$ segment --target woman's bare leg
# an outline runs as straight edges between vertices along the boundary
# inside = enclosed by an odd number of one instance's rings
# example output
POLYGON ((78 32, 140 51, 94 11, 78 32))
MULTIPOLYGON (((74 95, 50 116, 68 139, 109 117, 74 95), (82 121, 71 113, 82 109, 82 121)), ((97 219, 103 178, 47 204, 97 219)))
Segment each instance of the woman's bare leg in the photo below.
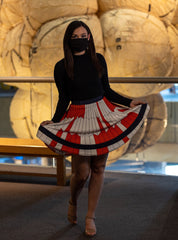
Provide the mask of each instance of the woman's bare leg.
POLYGON ((72 157, 72 162, 74 170, 74 171, 71 177, 70 183, 71 197, 70 201, 74 204, 77 204, 77 200, 80 193, 84 185, 87 180, 90 173, 90 157, 88 157, 75 155, 73 156, 72 157))
POLYGON ((95 211, 100 197, 103 185, 104 177, 104 173, 106 162, 108 155, 109 154, 104 154, 106 155, 103 155, 91 157, 91 176, 89 184, 88 195, 88 209, 87 216, 91 217, 95 217, 95 211))
POLYGON ((95 235, 96 231, 96 229, 94 221, 95 216, 95 212, 101 193, 103 185, 104 179, 104 173, 106 162, 108 155, 109 154, 105 154, 105 155, 91 157, 91 174, 88 191, 88 210, 86 220, 86 226, 85 231, 87 235, 95 235))
POLYGON ((70 185, 71 197, 69 201, 68 215, 68 219, 70 223, 76 224, 77 222, 77 201, 80 193, 84 185, 87 180, 90 173, 90 157, 79 156, 77 155, 73 155, 72 157, 72 161, 73 173, 71 177, 70 185))

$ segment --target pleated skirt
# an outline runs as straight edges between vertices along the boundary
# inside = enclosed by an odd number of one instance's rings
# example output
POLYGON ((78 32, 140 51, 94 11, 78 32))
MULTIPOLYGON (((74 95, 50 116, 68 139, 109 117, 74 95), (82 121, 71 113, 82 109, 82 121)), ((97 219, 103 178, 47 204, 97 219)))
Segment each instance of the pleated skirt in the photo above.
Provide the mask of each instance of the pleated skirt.
POLYGON ((146 104, 139 105, 133 108, 124 108, 110 102, 107 98, 104 97, 97 101, 85 104, 71 104, 66 112, 60 122, 50 124, 38 127, 37 137, 41 139, 47 146, 57 153, 69 155, 75 154, 83 156, 93 156, 102 155, 112 151, 120 147, 132 138, 132 137, 138 130, 141 126, 149 111, 149 106, 146 104))

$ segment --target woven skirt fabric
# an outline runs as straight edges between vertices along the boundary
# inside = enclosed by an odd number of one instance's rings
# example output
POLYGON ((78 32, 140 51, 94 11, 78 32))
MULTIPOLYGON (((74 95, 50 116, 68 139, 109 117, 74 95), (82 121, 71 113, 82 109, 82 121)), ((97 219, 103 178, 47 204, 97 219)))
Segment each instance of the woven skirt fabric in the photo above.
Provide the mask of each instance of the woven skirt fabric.
POLYGON ((46 125, 40 126, 37 133, 37 137, 41 139, 47 146, 57 153, 69 154, 75 154, 85 156, 95 156, 105 154, 120 147, 131 139, 131 138, 141 126, 149 111, 149 106, 146 104, 139 105, 133 108, 124 108, 114 104, 104 97, 100 101, 87 104, 71 104, 69 108, 64 115, 60 122, 46 125))

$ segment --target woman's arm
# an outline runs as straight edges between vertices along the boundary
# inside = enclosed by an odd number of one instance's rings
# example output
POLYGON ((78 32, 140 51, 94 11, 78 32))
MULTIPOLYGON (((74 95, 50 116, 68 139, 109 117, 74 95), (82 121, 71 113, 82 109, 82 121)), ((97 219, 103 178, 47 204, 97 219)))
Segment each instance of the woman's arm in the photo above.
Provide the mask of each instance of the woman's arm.
POLYGON ((56 64, 54 70, 54 77, 57 88, 59 93, 59 97, 58 101, 54 115, 52 119, 53 122, 59 122, 62 118, 68 107, 70 100, 66 93, 66 91, 64 83, 65 73, 64 63, 62 60, 56 64))

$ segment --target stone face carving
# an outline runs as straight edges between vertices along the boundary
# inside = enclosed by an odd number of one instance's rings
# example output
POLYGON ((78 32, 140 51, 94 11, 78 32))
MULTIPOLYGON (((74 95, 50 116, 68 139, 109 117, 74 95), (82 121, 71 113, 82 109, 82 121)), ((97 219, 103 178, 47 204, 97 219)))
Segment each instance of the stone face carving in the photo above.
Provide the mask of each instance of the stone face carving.
MULTIPOLYGON (((178 52, 177 46, 178 40, 177 32, 178 24, 177 18, 178 14, 178 0, 157 1, 143 0, 78 0, 79 1, 69 0, 62 1, 56 0, 7 0, 0 2, 0 76, 52 76, 54 65, 59 59, 63 57, 62 42, 65 29, 70 21, 80 19, 88 24, 93 34, 97 52, 101 52, 105 56, 108 67, 109 76, 177 76, 178 62, 177 58, 178 52)), ((35 138, 38 125, 42 120, 51 118, 58 98, 58 94, 54 84, 26 84, 12 83, 19 88, 11 104, 10 112, 12 127, 17 137, 35 138), (53 91, 53 97, 51 97, 51 88, 53 91)), ((148 96, 170 86, 163 84, 112 84, 112 88, 118 92, 129 97, 143 97, 148 96)), ((121 149, 114 151, 109 156, 110 162, 124 154, 125 150, 131 151, 129 143, 121 149)), ((147 129, 145 124, 145 127, 137 138, 138 142, 133 144, 139 150, 144 148, 139 145, 145 136, 147 129)), ((160 115, 165 119, 164 111, 160 115)), ((159 133, 159 137, 163 129, 162 127, 159 133)), ((148 145, 155 142, 151 140, 148 145)), ((155 104, 157 100, 153 99, 155 104)))

